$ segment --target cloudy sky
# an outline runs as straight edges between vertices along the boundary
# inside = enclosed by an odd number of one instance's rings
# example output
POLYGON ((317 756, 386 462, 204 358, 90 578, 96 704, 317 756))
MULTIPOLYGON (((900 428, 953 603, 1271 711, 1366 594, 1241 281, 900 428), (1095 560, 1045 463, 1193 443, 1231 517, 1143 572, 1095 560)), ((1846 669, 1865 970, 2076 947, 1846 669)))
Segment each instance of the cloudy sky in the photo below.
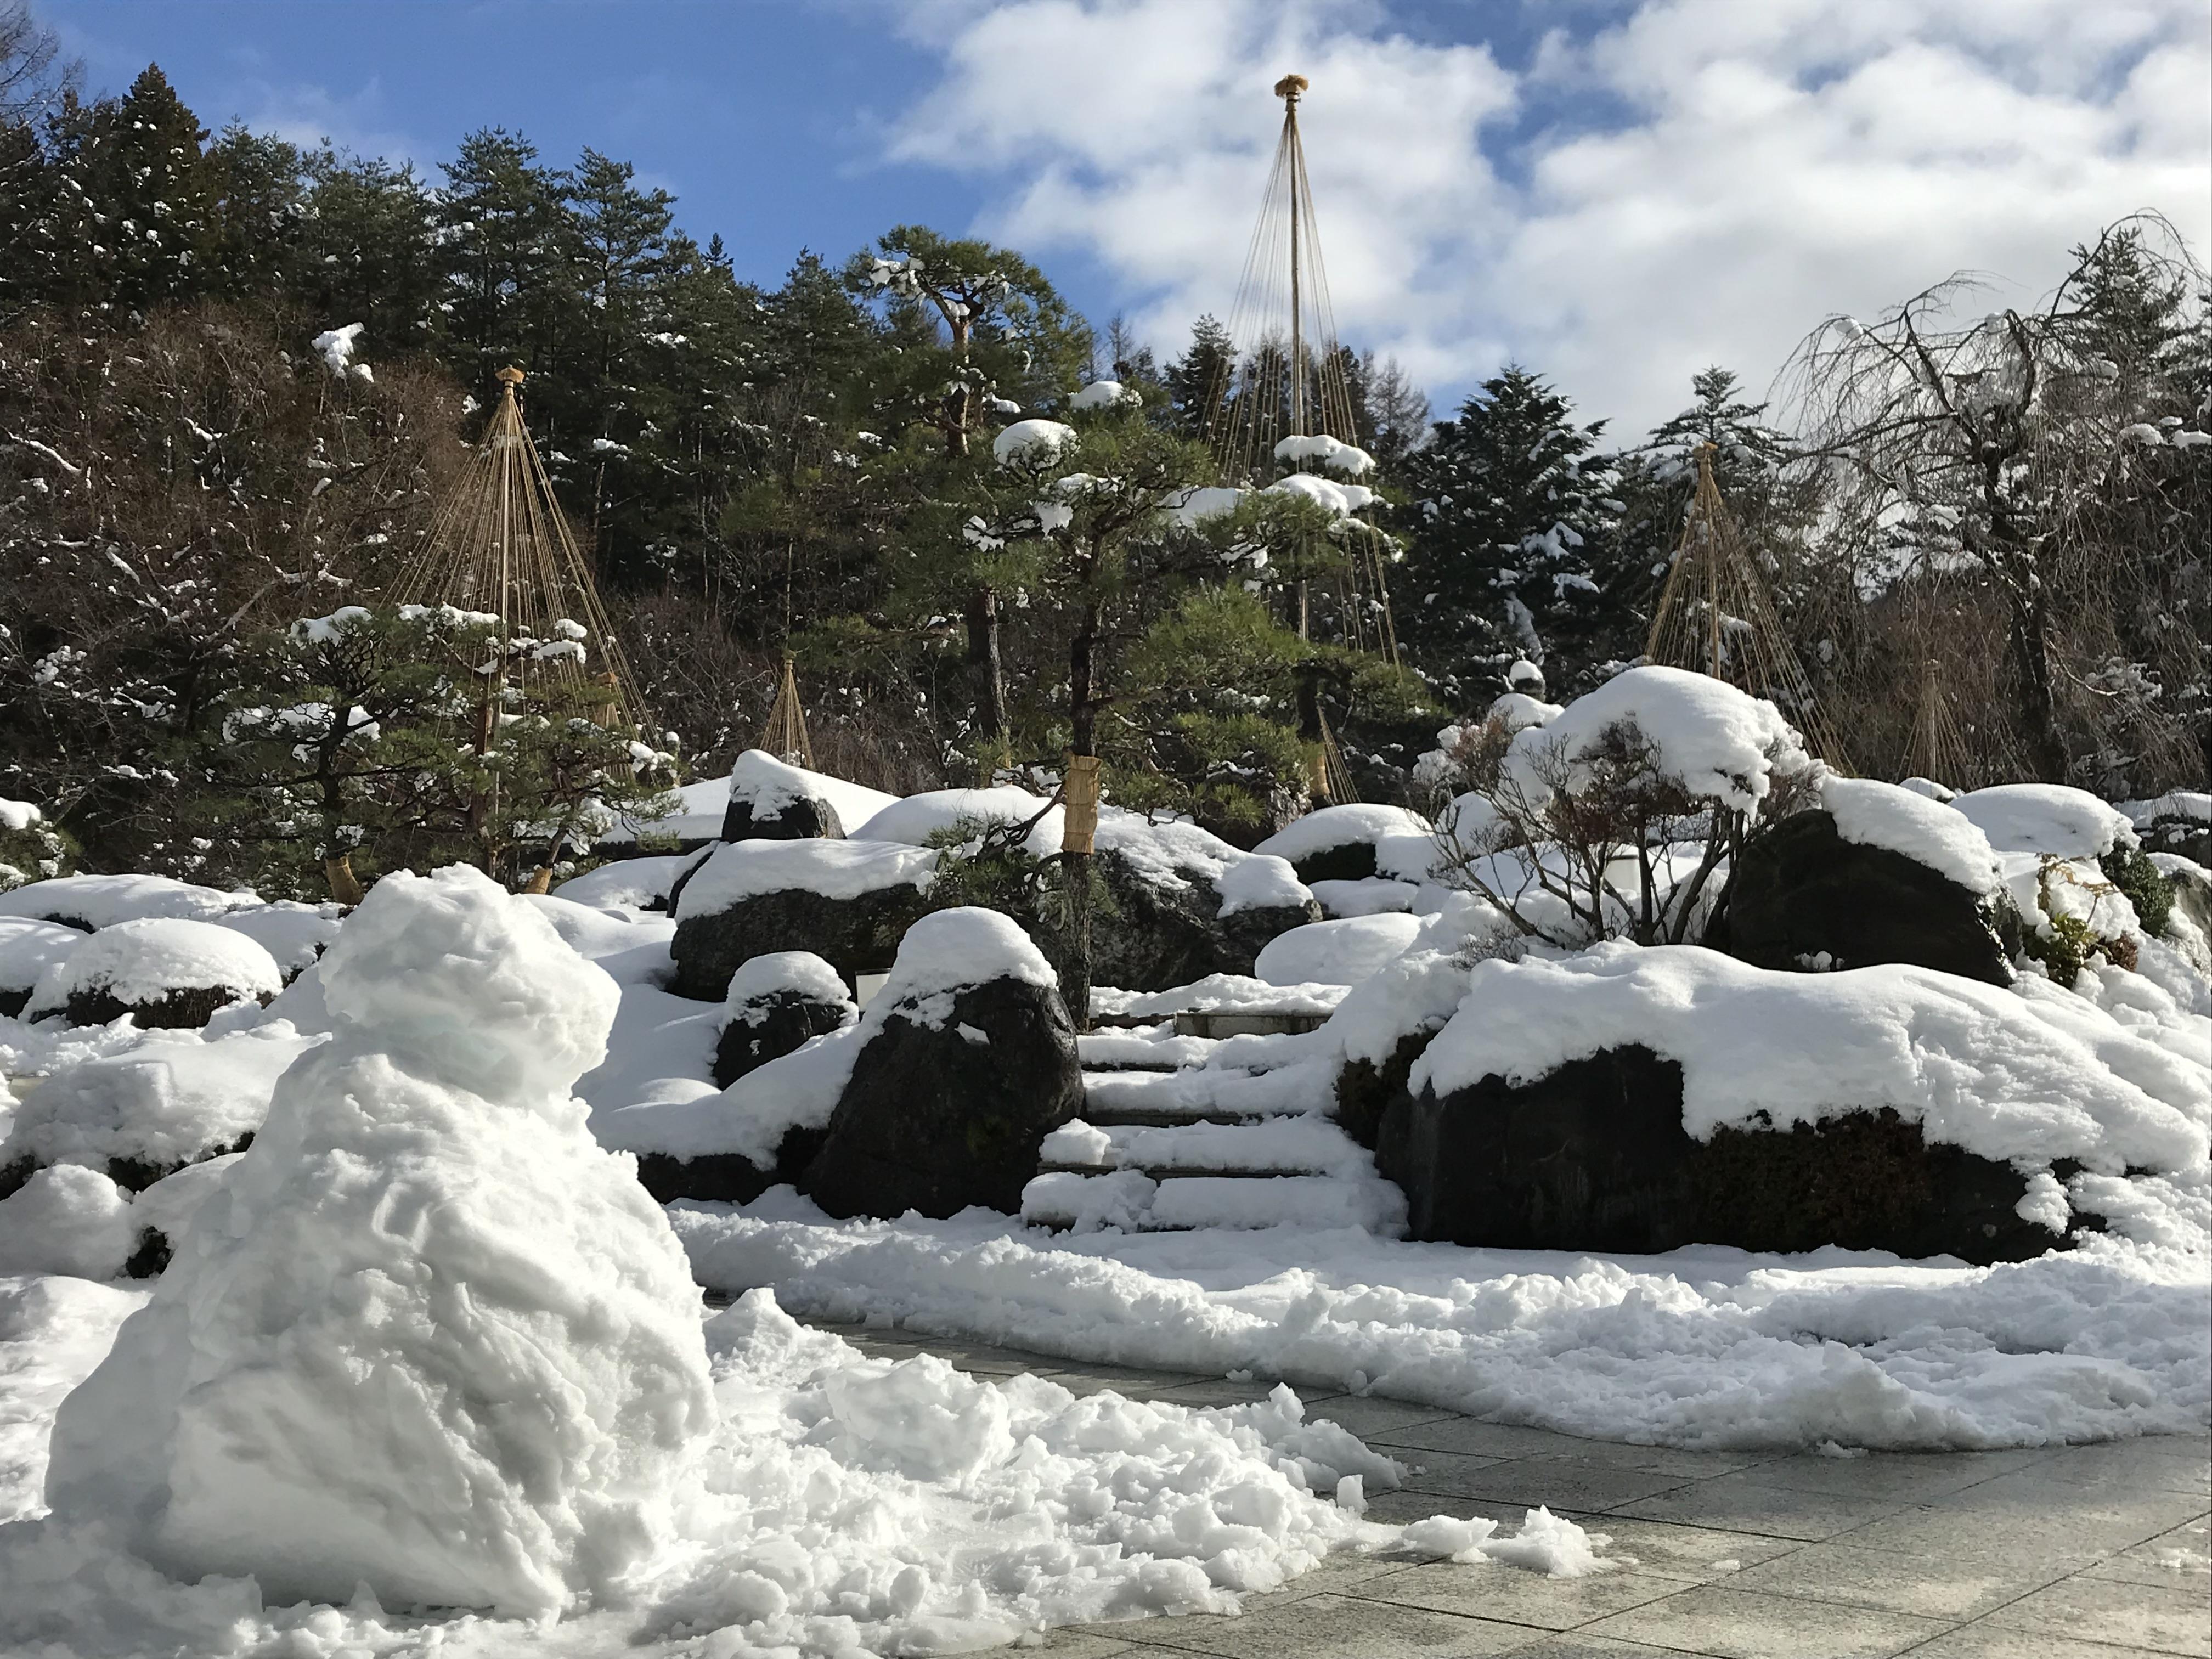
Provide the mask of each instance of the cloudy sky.
POLYGON ((101 88, 118 89, 154 59, 209 125, 230 120, 434 167, 473 126, 504 124, 563 165, 590 143, 676 193, 686 228, 724 234, 742 274, 773 283, 803 245, 837 258, 901 221, 987 234, 1037 259, 1094 322, 1122 313, 1167 354, 1200 311, 1230 312, 1280 116, 1269 86, 1293 69, 1314 82, 1302 112, 1340 334, 1413 368, 1444 410, 1508 359, 1545 372, 1625 435, 1674 411, 1696 368, 1719 361, 1763 388, 1806 329, 1832 312, 1869 314, 1960 268, 1990 273, 1994 304, 2032 301, 2062 274, 2066 248, 2127 212, 2163 211, 2204 258, 2212 221, 2212 0, 35 0, 101 88))

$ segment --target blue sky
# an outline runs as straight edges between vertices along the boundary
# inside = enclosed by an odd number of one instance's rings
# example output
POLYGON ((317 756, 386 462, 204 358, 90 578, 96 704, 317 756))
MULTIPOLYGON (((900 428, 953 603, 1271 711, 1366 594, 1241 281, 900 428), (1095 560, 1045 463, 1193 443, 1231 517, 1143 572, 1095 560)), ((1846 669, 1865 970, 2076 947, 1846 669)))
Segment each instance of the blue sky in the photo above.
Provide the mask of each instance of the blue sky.
POLYGON ((1871 313, 1963 266, 1998 273, 2012 301, 2054 282, 2067 246, 2129 210, 2164 210, 2202 255, 2212 226, 2212 7, 2194 0, 33 0, 101 89, 119 89, 150 59, 210 126, 229 120, 434 167, 472 127, 503 124, 563 166, 589 143, 675 193, 687 229, 723 234, 741 274, 774 283, 804 245, 837 258, 901 221, 993 235, 1035 258, 1094 322, 1126 311, 1157 345, 1172 351, 1199 310, 1229 311, 1273 136, 1273 79, 1295 67, 1315 79, 1305 114, 1338 317, 1346 342, 1402 357, 1447 406, 1509 357, 1551 374, 1591 412, 1633 431, 1683 403, 1691 372, 1718 360, 1762 387, 1805 330, 1831 312, 1871 313))

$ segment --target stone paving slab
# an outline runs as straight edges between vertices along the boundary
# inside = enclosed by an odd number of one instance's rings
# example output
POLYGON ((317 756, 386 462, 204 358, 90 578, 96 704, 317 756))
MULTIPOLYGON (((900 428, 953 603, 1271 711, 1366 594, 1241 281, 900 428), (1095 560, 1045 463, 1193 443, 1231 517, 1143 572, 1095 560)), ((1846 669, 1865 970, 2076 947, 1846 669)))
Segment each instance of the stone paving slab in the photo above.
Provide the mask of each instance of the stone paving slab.
MULTIPOLYGON (((1537 1503, 1610 1537, 1607 1554, 1633 1565, 1588 1578, 1556 1580, 1490 1563, 1465 1565, 1407 1553, 1337 1556, 1273 1594, 1246 1597, 1243 1616, 1150 1620, 1053 1632, 1031 1653, 1076 1659, 2212 1659, 2212 1437, 2196 1434, 2075 1448, 1846 1458, 1702 1453, 1597 1442, 1395 1401, 1301 1390, 1311 1418, 1332 1418, 1415 1471, 1404 1490, 1371 1494, 1370 1517, 1400 1523, 1441 1513, 1516 1523, 1537 1503)), ((827 1325, 868 1352, 895 1359, 927 1351, 981 1376, 1034 1371, 1084 1395, 1103 1390, 1188 1405, 1228 1405, 1266 1397, 1273 1384, 1077 1362, 878 1328, 827 1325)))

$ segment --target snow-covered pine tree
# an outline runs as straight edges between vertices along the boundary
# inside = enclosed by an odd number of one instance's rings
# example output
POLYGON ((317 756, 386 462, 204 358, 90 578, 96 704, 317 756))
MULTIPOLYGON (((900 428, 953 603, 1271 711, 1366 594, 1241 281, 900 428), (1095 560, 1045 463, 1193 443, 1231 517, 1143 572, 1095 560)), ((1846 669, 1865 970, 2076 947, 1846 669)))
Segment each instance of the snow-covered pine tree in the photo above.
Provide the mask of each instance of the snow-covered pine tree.
POLYGON ((1632 617, 1610 586, 1620 507, 1612 468, 1596 452, 1605 422, 1576 423, 1569 399, 1517 364, 1486 382, 1455 419, 1437 423, 1434 442, 1407 460, 1404 471, 1411 498, 1399 516, 1410 540, 1409 570, 1394 581, 1399 629, 1425 672, 1454 700, 1479 699, 1500 690, 1504 668, 1519 656, 1542 665, 1555 695, 1577 689, 1600 663, 1634 654, 1632 617))

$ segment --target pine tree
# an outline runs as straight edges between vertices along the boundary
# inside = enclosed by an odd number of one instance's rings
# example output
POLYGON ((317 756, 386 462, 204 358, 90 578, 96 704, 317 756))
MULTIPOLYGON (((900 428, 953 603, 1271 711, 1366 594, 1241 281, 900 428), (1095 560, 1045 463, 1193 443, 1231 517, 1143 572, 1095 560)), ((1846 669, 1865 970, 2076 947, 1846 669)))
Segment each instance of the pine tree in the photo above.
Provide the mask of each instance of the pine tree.
MULTIPOLYGON (((577 301, 572 284, 577 255, 575 227, 567 210, 562 179, 538 163, 537 149, 521 137, 492 127, 465 137, 455 161, 444 167, 449 182, 439 204, 447 252, 445 274, 453 294, 449 328, 466 380, 486 385, 496 368, 512 363, 546 374, 557 386, 566 347, 577 343, 577 301)), ((546 410, 536 422, 542 438, 560 428, 546 410)))
POLYGON ((1595 453, 1605 422, 1575 423, 1570 402, 1537 376, 1512 365, 1466 402, 1456 419, 1437 423, 1434 443, 1407 462, 1411 569, 1397 584, 1399 628, 1427 672, 1451 696, 1478 697, 1502 688, 1502 670, 1518 656, 1538 663, 1555 691, 1570 688, 1620 651, 1622 612, 1616 595, 1606 592, 1618 510, 1611 471, 1595 453))
POLYGON ((1210 436, 1216 416, 1231 387, 1235 364, 1235 347, 1226 329, 1210 314, 1204 314, 1194 325, 1191 343, 1182 356, 1169 363, 1164 374, 1175 417, 1175 429, 1186 437, 1203 441, 1210 436))

